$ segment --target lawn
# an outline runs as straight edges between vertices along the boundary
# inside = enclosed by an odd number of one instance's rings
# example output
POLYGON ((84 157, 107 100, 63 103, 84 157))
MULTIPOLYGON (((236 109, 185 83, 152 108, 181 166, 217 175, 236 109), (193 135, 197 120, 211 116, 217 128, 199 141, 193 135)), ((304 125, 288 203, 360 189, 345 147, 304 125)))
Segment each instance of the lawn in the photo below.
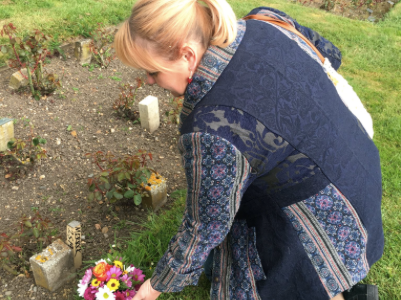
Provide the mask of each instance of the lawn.
MULTIPOLYGON (((379 286, 381 300, 401 299, 400 265, 401 257, 400 247, 401 241, 401 150, 401 101, 397 101, 401 92, 401 7, 399 3, 381 22, 374 24, 369 22, 352 20, 332 15, 326 12, 279 0, 259 1, 229 0, 239 18, 256 6, 270 6, 281 10, 293 17, 301 24, 314 29, 333 42, 342 52, 344 61, 339 71, 351 84, 373 117, 375 134, 374 140, 380 151, 383 177, 383 197, 382 214, 386 240, 384 257, 374 265, 366 281, 379 286)), ((10 22, 21 28, 39 28, 52 35, 58 35, 61 40, 77 35, 86 35, 97 23, 116 24, 128 16, 132 5, 132 1, 120 0, 97 1, 93 0, 43 1, 29 1, 29 8, 26 0, 3 1, 0 13, 0 25, 10 22)), ((146 233, 135 236, 131 242, 140 241, 146 255, 131 250, 125 254, 144 265, 152 267, 151 262, 156 263, 166 246, 178 223, 177 219, 183 208, 182 195, 170 212, 166 212, 159 216, 152 216, 146 233), (166 226, 167 220, 173 222, 166 226)), ((190 288, 179 294, 164 295, 161 299, 206 299, 208 284, 203 282, 200 288, 190 288)))

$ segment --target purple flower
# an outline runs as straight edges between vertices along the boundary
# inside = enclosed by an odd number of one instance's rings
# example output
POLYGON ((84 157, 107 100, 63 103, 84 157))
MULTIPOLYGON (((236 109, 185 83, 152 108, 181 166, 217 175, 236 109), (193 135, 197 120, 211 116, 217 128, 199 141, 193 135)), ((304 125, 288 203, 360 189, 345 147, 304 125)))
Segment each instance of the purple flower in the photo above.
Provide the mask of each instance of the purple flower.
POLYGON ((93 287, 90 287, 86 289, 83 297, 84 297, 85 300, 95 300, 96 297, 95 294, 97 291, 97 289, 93 287))
POLYGON ((129 298, 126 298, 126 296, 124 292, 117 291, 114 293, 115 299, 116 300, 125 300, 129 298))
POLYGON ((131 273, 133 276, 133 280, 135 281, 139 281, 143 282, 144 280, 145 276, 146 275, 142 274, 142 270, 138 269, 136 269, 131 273))
POLYGON ((90 268, 86 270, 85 274, 82 279, 81 284, 85 285, 89 283, 92 277, 92 268, 90 268))
POLYGON ((128 287, 132 287, 132 283, 131 278, 127 275, 129 274, 124 274, 121 279, 128 287))
POLYGON ((108 280, 113 279, 120 280, 120 276, 122 273, 121 269, 115 266, 114 266, 108 271, 107 272, 107 279, 105 280, 110 281, 108 280))
POLYGON ((126 297, 126 300, 132 300, 136 293, 136 291, 134 290, 126 290, 124 293, 126 297))

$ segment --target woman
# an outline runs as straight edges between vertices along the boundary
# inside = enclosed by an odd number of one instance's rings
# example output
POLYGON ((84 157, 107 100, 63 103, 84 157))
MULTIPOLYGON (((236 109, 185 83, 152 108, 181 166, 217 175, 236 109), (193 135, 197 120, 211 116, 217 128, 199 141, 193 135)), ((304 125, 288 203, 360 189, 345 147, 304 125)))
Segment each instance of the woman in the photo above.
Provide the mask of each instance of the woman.
POLYGON ((329 75, 327 63, 338 69, 342 56, 332 44, 311 30, 300 25, 283 13, 269 8, 257 8, 249 15, 265 16, 282 21, 302 32, 317 47, 315 51, 293 32, 274 24, 258 20, 237 21, 231 7, 223 0, 139 0, 135 5, 131 16, 120 29, 115 40, 117 55, 126 64, 146 71, 148 84, 157 84, 177 96, 185 94, 184 106, 181 116, 181 135, 179 145, 183 157, 188 186, 187 203, 182 224, 159 263, 151 279, 145 282, 134 299, 156 299, 160 293, 181 291, 187 285, 196 285, 208 255, 213 260, 211 299, 343 299, 344 294, 366 276, 371 265, 381 257, 383 249, 383 237, 380 208, 381 202, 381 175, 378 151, 362 125, 344 104, 329 75), (319 57, 320 53, 327 58, 323 64, 319 57))

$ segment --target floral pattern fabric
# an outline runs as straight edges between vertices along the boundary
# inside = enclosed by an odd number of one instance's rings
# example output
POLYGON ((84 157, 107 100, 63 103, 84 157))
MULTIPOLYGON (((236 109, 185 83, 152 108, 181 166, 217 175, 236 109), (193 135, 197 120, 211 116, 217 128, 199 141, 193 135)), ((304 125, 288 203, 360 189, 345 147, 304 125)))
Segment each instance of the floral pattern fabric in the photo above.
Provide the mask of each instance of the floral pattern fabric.
POLYGON ((364 278, 365 278, 369 270, 369 265, 366 258, 366 252, 367 234, 365 229, 353 207, 349 202, 338 190, 334 185, 331 184, 317 194, 299 203, 290 206, 283 209, 286 214, 289 218, 294 228, 320 279, 328 294, 332 297, 351 287, 364 278))
POLYGON ((170 241, 169 248, 159 263, 151 280, 153 288, 160 291, 169 292, 179 291, 188 284, 196 284, 203 270, 203 266, 211 250, 221 244, 225 239, 231 228, 235 215, 238 210, 250 170, 249 163, 234 146, 222 138, 204 133, 184 134, 180 139, 179 147, 183 155, 188 187, 187 198, 187 204, 182 225, 174 238, 170 241))

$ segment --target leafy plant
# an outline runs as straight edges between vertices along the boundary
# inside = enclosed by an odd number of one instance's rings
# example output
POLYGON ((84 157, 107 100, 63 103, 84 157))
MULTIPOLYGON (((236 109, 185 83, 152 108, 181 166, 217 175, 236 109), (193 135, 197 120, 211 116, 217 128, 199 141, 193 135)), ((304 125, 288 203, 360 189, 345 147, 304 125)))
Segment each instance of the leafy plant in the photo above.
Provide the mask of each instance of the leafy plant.
POLYGON ((183 102, 184 98, 183 96, 179 97, 171 98, 170 103, 172 107, 172 109, 171 110, 166 112, 166 116, 170 122, 174 123, 175 124, 179 124, 180 119, 179 118, 183 106, 183 102))
POLYGON ((11 58, 8 63, 11 68, 17 69, 24 78, 28 80, 31 93, 34 98, 39 100, 41 96, 50 94, 62 85, 57 75, 53 74, 48 74, 42 69, 45 63, 45 59, 50 53, 47 45, 51 37, 44 34, 38 30, 34 30, 32 33, 21 38, 17 36, 17 28, 11 23, 10 23, 3 26, 3 28, 0 32, 1 36, 6 36, 9 40, 9 44, 0 46, 2 53, 7 55, 11 58), (26 75, 24 74, 23 69, 26 68, 26 75))
POLYGON ((0 235, 0 267, 13 274, 17 275, 15 263, 24 259, 22 256, 17 257, 16 254, 29 249, 24 249, 24 245, 28 244, 29 240, 34 239, 36 242, 37 248, 32 251, 42 252, 44 244, 50 244, 54 239, 58 238, 56 229, 53 229, 53 225, 50 219, 41 215, 37 209, 34 209, 34 215, 30 216, 22 215, 16 224, 10 227, 7 233, 3 231, 0 235))
POLYGON ((105 198, 112 203, 124 199, 132 199, 137 206, 142 202, 142 197, 147 196, 147 192, 150 188, 147 186, 147 182, 151 175, 152 170, 147 167, 148 159, 152 160, 152 154, 141 150, 135 155, 126 155, 122 157, 117 157, 110 152, 105 153, 100 151, 86 154, 86 156, 92 158, 92 162, 98 166, 100 173, 93 178, 89 178, 87 183, 89 188, 88 200, 92 201, 95 199, 99 201, 105 198))
POLYGON ((31 128, 31 135, 28 140, 20 139, 13 139, 6 144, 8 148, 5 152, 0 152, 0 165, 5 168, 6 173, 5 177, 11 180, 17 179, 18 178, 26 173, 28 169, 32 169, 36 162, 37 161, 47 157, 46 150, 42 148, 42 145, 46 144, 46 139, 39 137, 41 136, 34 137, 31 128))
POLYGON ((12 268, 12 263, 15 258, 15 254, 22 251, 21 247, 16 246, 15 240, 19 237, 18 233, 12 234, 7 234, 4 232, 0 234, 0 267, 9 272, 15 275, 19 274, 12 268))
POLYGON ((62 56, 63 60, 64 59, 65 61, 66 57, 64 50, 61 47, 61 43, 59 40, 59 35, 57 34, 56 33, 53 39, 49 41, 49 43, 48 47, 51 54, 51 55, 55 55, 62 56))
POLYGON ((111 62, 115 57, 113 48, 112 43, 114 39, 114 33, 111 29, 107 29, 102 23, 98 23, 97 29, 91 34, 92 40, 90 44, 90 50, 92 53, 94 58, 99 65, 104 68, 107 68, 111 62))
POLYGON ((125 84, 120 87, 120 91, 119 98, 115 100, 113 105, 113 109, 120 115, 129 119, 135 122, 139 117, 139 111, 133 111, 132 108, 135 102, 136 95, 137 91, 144 83, 141 78, 136 78, 136 85, 134 86, 130 84, 125 84))

